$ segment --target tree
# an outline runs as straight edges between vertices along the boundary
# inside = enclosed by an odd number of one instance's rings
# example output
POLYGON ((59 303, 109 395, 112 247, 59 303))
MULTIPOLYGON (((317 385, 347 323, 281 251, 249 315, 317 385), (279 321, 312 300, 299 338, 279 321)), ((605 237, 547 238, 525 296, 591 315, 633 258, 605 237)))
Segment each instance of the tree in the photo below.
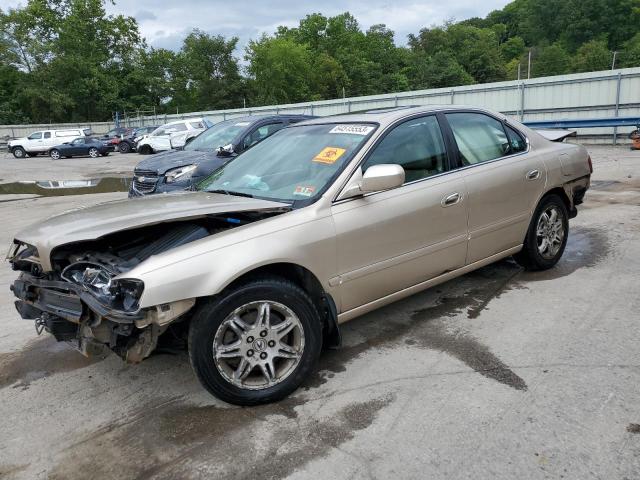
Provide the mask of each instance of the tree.
POLYGON ((418 89, 437 88, 470 84, 475 83, 473 78, 455 59, 445 51, 440 51, 431 56, 422 53, 415 53, 411 70, 411 79, 413 88, 418 89))
POLYGON ((612 53, 608 50, 606 42, 602 40, 591 40, 580 47, 577 52, 573 62, 573 71, 582 72, 604 70, 611 68, 612 57, 612 53))
POLYGON ((638 33, 630 39, 624 43, 623 48, 621 55, 620 67, 635 67, 640 66, 640 33, 638 33))
POLYGON ((532 62, 532 76, 539 77, 565 74, 569 72, 571 67, 571 58, 568 52, 560 45, 556 43, 541 49, 532 62))
POLYGON ((246 50, 245 58, 249 63, 247 70, 254 80, 255 101, 260 104, 270 104, 300 102, 308 100, 311 94, 312 56, 308 47, 297 43, 290 39, 264 36, 259 40, 250 42, 246 50))

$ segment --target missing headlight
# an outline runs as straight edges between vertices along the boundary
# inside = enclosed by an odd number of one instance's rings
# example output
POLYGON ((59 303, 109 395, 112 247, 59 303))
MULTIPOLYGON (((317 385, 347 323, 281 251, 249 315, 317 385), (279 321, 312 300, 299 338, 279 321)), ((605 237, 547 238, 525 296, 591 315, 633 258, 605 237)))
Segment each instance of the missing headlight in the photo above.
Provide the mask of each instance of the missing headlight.
POLYGON ((138 309, 138 302, 144 288, 143 282, 135 279, 125 279, 113 280, 120 273, 103 265, 91 262, 76 262, 68 266, 62 271, 61 276, 64 280, 78 285, 98 299, 102 304, 115 310, 132 312, 138 309))

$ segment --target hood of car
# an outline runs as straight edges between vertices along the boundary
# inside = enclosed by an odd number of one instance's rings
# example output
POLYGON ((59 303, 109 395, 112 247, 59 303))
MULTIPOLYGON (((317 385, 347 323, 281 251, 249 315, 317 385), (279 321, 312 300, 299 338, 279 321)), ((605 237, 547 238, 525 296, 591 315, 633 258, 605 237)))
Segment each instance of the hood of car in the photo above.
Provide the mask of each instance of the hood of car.
POLYGON ((192 164, 199 164, 205 161, 219 159, 215 152, 179 150, 171 150, 165 152, 159 153, 149 157, 139 163, 135 168, 136 171, 155 171, 158 175, 162 175, 170 169, 192 164))
POLYGON ((111 233, 172 221, 236 212, 288 209, 288 204, 244 197, 203 192, 186 192, 172 195, 155 195, 134 199, 113 201, 92 206, 73 209, 30 226, 16 234, 15 239, 37 248, 42 267, 46 271, 51 270, 50 257, 52 250, 59 246, 81 241, 98 239, 111 233))

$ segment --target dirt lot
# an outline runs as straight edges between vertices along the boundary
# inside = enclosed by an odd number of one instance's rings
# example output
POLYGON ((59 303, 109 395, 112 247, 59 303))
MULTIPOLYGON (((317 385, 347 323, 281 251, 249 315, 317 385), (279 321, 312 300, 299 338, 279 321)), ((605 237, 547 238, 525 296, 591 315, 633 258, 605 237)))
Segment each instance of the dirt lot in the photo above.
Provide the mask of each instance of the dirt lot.
MULTIPOLYGON (((640 152, 593 146, 594 183, 577 218, 571 221, 571 234, 565 255, 557 267, 544 273, 525 273, 511 261, 500 262, 348 323, 343 328, 344 348, 323 354, 320 372, 292 397, 280 403, 258 408, 231 408, 204 393, 190 369, 186 353, 155 355, 139 366, 126 366, 116 355, 87 360, 65 345, 35 334, 32 322, 19 320, 8 287, 15 276, 3 262, 0 271, 0 477, 32 479, 151 478, 346 478, 640 479, 640 152)), ((127 174, 141 156, 116 154, 99 160, 77 159, 54 162, 42 157, 18 161, 5 155, 1 157, 3 183, 21 180, 71 180, 127 174)), ((39 198, 34 195, 0 195, 0 241, 8 246, 15 231, 39 219, 67 209, 125 196, 121 193, 39 198)))

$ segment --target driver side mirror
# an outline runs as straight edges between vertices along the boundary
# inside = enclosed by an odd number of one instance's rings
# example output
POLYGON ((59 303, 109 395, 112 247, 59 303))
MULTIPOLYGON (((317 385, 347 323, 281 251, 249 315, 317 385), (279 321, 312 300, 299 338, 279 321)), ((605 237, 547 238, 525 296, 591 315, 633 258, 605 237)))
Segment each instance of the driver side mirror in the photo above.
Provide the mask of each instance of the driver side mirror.
POLYGON ((388 190, 402 186, 405 181, 405 171, 400 165, 394 164, 380 164, 369 167, 362 175, 360 168, 356 173, 339 196, 338 200, 355 197, 367 193, 388 190))

